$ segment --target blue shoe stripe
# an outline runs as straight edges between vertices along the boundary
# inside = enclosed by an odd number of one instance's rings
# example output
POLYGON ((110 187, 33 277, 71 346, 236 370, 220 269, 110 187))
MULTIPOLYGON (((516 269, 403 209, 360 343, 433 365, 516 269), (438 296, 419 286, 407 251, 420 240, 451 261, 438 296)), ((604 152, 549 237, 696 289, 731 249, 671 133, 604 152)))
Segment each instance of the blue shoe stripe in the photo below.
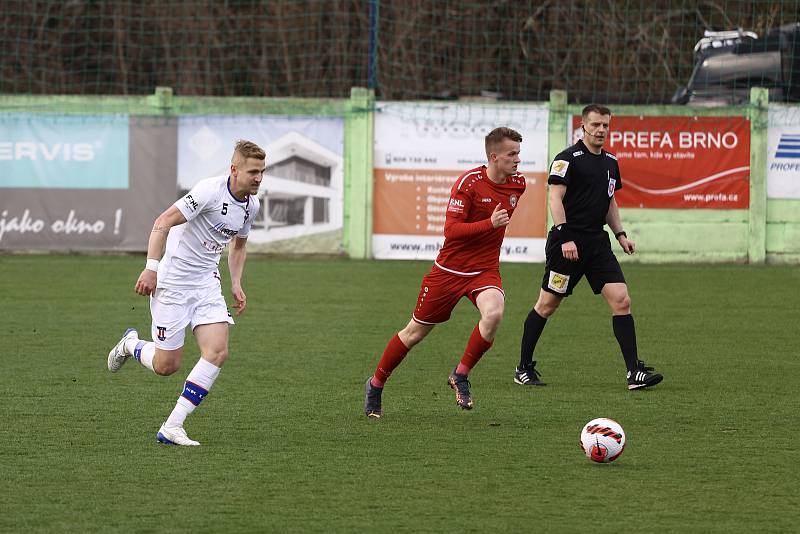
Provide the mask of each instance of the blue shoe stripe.
POLYGON ((157 441, 163 444, 174 445, 176 444, 167 438, 159 431, 157 434, 157 441))

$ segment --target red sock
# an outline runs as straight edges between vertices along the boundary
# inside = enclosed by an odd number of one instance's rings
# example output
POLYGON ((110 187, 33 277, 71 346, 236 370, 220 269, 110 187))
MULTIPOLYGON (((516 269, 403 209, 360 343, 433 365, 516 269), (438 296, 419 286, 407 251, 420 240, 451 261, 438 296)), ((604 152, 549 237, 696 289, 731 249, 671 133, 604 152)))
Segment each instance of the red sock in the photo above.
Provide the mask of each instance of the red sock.
POLYGON ((382 387, 388 379, 392 372, 403 360, 409 350, 396 334, 388 343, 377 366, 371 382, 375 387, 382 387))
POLYGON ((456 372, 465 375, 474 367, 484 354, 492 346, 492 342, 487 341, 481 336, 478 325, 476 325, 471 335, 464 353, 456 372))

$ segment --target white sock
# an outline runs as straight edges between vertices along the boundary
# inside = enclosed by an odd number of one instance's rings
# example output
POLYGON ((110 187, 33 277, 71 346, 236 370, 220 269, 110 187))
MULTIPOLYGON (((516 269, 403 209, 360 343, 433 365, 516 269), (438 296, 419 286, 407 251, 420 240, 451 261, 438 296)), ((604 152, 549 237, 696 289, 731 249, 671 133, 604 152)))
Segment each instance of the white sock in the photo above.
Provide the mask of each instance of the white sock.
POLYGON ((125 342, 125 350, 131 354, 142 365, 154 372, 153 364, 153 360, 156 348, 154 342, 151 341, 137 340, 129 340, 125 342))
POLYGON ((137 345, 141 340, 137 338, 127 339, 123 344, 124 352, 132 356, 137 345))
POLYGON ((166 426, 182 426, 187 416, 192 413, 199 403, 204 399, 220 372, 220 368, 201 357, 186 379, 183 392, 178 399, 175 407, 166 422, 166 426))

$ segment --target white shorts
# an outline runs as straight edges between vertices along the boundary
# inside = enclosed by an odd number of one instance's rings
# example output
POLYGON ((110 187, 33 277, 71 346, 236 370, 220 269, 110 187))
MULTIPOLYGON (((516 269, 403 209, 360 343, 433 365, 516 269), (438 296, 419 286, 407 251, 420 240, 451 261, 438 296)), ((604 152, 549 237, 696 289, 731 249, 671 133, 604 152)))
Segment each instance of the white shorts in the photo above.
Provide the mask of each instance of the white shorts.
POLYGON ((174 350, 183 346, 185 337, 185 328, 190 325, 193 330, 198 325, 228 322, 231 325, 235 323, 227 309, 226 303, 221 291, 221 287, 217 285, 198 289, 179 289, 157 288, 150 300, 150 305, 152 320, 151 330, 152 338, 158 348, 166 350, 174 350))

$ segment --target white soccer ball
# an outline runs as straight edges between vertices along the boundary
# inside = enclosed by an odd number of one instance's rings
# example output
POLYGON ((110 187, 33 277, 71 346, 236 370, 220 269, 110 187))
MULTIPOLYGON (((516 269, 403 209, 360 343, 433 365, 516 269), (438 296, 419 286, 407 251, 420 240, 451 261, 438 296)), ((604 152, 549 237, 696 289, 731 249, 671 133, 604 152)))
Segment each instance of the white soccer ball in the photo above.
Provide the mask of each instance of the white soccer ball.
POLYGON ((599 463, 607 463, 613 461, 619 457, 624 449, 626 440, 624 430, 618 422, 608 418, 598 418, 590 421, 584 426, 581 432, 581 447, 588 458, 599 463))

